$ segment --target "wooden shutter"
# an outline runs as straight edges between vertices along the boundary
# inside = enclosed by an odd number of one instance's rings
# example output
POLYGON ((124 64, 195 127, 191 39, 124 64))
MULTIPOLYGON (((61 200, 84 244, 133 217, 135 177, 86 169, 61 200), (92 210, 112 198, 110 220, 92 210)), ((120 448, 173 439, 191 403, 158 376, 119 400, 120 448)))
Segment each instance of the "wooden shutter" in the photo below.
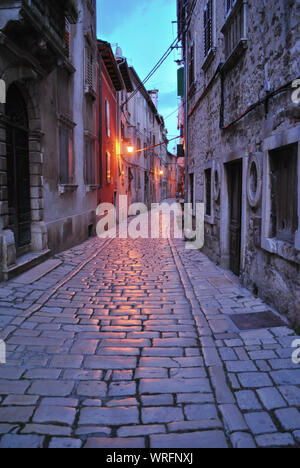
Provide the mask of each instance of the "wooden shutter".
POLYGON ((194 83, 195 79, 194 60, 194 53, 195 49, 194 44, 192 44, 190 49, 190 53, 189 70, 189 83, 191 87, 194 83))
POLYGON ((273 185, 272 190, 275 203, 274 204, 276 223, 276 238, 280 240, 293 243, 298 226, 297 178, 297 152, 296 147, 292 146, 272 153, 273 176, 272 181, 273 185))
POLYGON ((208 0, 207 4, 204 11, 204 53, 205 57, 208 55, 213 46, 213 0, 208 0))
POLYGON ((94 61, 93 52, 90 46, 88 44, 86 47, 86 79, 85 77, 86 84, 90 89, 94 89, 94 61))
POLYGON ((205 182, 206 202, 206 214, 207 216, 211 216, 212 212, 211 208, 212 206, 212 199, 211 195, 212 191, 212 180, 211 182, 212 176, 212 171, 213 170, 209 169, 205 171, 205 182))

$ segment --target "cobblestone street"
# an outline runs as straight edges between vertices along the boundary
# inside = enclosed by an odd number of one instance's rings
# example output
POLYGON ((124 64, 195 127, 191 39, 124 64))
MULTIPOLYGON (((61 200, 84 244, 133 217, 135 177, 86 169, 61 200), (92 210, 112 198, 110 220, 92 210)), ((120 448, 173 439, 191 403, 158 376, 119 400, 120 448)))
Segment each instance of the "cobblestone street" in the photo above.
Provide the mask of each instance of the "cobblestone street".
POLYGON ((198 251, 185 250, 183 240, 92 240, 58 256, 58 267, 32 284, 26 284, 22 277, 1 285, 0 322, 2 329, 0 336, 7 344, 7 365, 0 365, 0 447, 171 448, 275 447, 300 446, 300 366, 292 363, 292 343, 296 338, 294 332, 286 327, 241 332, 230 319, 233 315, 271 310, 262 301, 240 286, 233 276, 217 267, 198 251))

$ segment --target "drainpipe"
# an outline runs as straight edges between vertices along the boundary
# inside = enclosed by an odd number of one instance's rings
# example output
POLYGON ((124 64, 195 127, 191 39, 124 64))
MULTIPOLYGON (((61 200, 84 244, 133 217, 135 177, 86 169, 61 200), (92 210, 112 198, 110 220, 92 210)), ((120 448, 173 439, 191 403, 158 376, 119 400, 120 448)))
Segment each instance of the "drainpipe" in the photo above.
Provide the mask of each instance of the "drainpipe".
MULTIPOLYGON (((189 167, 188 164, 189 145, 188 140, 188 28, 186 28, 185 35, 185 71, 184 94, 184 99, 185 129, 185 203, 188 203, 188 197, 189 199, 188 192, 189 187, 188 170, 189 167)), ((188 16, 188 10, 186 5, 185 14, 186 20, 188 16)))

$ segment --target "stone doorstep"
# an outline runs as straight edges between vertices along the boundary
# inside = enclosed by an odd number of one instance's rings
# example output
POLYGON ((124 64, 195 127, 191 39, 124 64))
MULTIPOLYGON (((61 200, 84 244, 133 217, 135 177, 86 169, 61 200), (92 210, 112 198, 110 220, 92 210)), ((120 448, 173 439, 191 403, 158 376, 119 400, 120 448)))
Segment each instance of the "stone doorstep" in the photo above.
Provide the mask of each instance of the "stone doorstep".
POLYGON ((13 282, 24 284, 30 284, 36 281, 47 274, 60 265, 63 262, 59 260, 49 260, 49 262, 57 262, 49 264, 52 266, 50 267, 47 261, 51 254, 51 250, 45 250, 41 252, 34 252, 26 254, 22 256, 17 259, 17 263, 11 267, 3 269, 5 281, 7 281, 18 276, 18 278, 13 282))

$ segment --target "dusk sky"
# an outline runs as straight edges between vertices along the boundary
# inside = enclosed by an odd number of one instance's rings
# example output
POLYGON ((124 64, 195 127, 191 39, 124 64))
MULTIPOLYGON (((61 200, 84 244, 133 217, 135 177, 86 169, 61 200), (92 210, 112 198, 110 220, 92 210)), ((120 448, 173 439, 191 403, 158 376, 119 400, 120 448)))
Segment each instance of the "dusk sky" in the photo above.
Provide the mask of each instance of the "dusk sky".
MULTIPOLYGON (((145 78, 174 40, 177 33, 177 25, 172 23, 176 18, 176 0, 97 0, 98 16, 98 37, 111 43, 115 53, 116 43, 120 46, 130 65, 134 66, 141 80, 145 78)), ((180 58, 179 51, 174 51, 159 70, 146 84, 146 89, 159 89, 159 113, 165 117, 169 140, 178 135, 177 126, 177 114, 176 110, 177 104, 177 66, 174 60, 180 58), (172 116, 167 118, 173 112, 172 116)), ((170 151, 177 144, 176 140, 170 144, 170 151)))

